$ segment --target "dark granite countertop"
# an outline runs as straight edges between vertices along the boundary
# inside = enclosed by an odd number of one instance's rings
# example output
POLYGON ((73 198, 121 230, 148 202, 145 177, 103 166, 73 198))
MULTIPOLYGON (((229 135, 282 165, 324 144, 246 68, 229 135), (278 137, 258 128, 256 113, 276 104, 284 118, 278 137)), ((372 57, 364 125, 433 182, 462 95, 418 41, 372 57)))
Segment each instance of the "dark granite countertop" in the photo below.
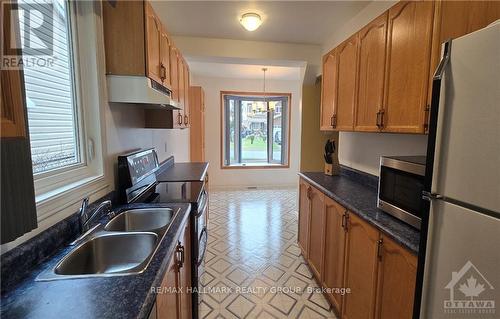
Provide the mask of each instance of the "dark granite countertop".
POLYGON ((156 172, 157 182, 176 182, 199 181, 204 181, 208 168, 209 164, 208 162, 197 162, 175 163, 172 161, 168 160, 161 165, 160 169, 156 172))
POLYGON ((377 208, 377 190, 373 187, 373 183, 361 181, 342 174, 337 176, 328 176, 321 172, 305 172, 298 174, 303 178, 331 198, 379 229, 400 244, 409 249, 412 253, 417 254, 419 244, 420 232, 411 226, 397 219, 377 208))
POLYGON ((57 262, 74 247, 65 246, 38 266, 31 270, 28 276, 13 287, 2 294, 1 303, 1 316, 7 318, 121 318, 147 318, 156 299, 156 295, 151 291, 151 287, 155 287, 160 285, 176 244, 175 238, 179 236, 182 224, 188 219, 190 204, 132 204, 126 206, 122 206, 114 211, 118 212, 126 208, 141 207, 168 207, 179 210, 162 240, 146 271, 141 274, 109 277, 100 277, 47 281, 35 281, 36 277, 42 272, 55 266, 57 262))

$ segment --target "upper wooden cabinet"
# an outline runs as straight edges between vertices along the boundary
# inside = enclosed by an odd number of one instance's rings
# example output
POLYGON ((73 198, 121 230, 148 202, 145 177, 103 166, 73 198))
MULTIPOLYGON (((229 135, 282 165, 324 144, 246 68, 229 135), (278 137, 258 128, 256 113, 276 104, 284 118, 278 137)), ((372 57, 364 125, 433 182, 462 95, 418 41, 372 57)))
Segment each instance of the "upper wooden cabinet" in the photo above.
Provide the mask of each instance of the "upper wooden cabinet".
POLYGON ((160 83, 163 82, 162 75, 164 71, 161 66, 161 54, 160 52, 162 48, 162 26, 160 21, 153 10, 149 2, 144 2, 145 8, 146 30, 145 34, 146 42, 146 75, 150 78, 160 83))
POLYGON ((417 258, 385 235, 382 235, 380 244, 378 274, 377 293, 377 305, 375 318, 380 319, 412 319, 417 265, 417 258))
MULTIPOLYGON (((345 228, 345 222, 347 214, 347 210, 343 207, 328 197, 325 197, 325 240, 322 285, 328 288, 333 288, 344 287, 344 273, 345 239, 346 235, 345 228)), ((334 291, 330 291, 326 296, 340 314, 342 311, 342 295, 334 291)))
POLYGON ((474 1, 400 1, 323 57, 321 116, 320 130, 325 130, 412 133, 426 133, 430 108, 431 86, 431 79, 439 60, 442 42, 447 39, 459 37, 484 27, 500 18, 500 1, 474 1), (352 50, 353 46, 359 49, 352 50))
MULTIPOLYGON (((474 1, 437 1, 435 6, 431 61, 429 81, 429 87, 431 87, 432 79, 434 73, 440 60, 442 43, 447 40, 457 38, 485 27, 496 20, 500 19, 500 1, 474 1)), ((428 91, 428 105, 430 105, 431 97, 431 90, 428 91)), ((426 127, 427 129, 428 118, 426 118, 426 127)), ((429 112, 427 112, 427 117, 429 116, 429 112)))
POLYGON ((322 278, 323 270, 324 243, 325 225, 325 198, 324 194, 315 188, 311 188, 309 195, 310 204, 309 237, 309 254, 308 259, 311 269, 317 278, 322 278))
POLYGON ((336 100, 337 80, 337 58, 336 51, 332 50, 327 54, 323 57, 322 75, 321 98, 320 130, 329 131, 334 130, 333 124, 334 116, 333 118, 336 100))
MULTIPOLYGON (((166 29, 155 12, 149 1, 103 1, 103 13, 104 35, 106 55, 106 73, 111 75, 125 75, 146 76, 167 88, 171 90, 173 99, 179 102, 181 87, 184 91, 187 84, 179 85, 179 68, 182 68, 182 80, 187 77, 183 74, 188 71, 187 65, 179 67, 178 62, 185 63, 180 52, 175 46, 166 29)), ((181 102, 180 107, 185 105, 181 102)))
POLYGON ((202 87, 197 86, 189 88, 189 98, 190 120, 191 127, 190 132, 190 158, 191 162, 204 162, 205 160, 205 109, 204 92, 202 87))
POLYGON ((337 85, 336 100, 333 117, 333 126, 335 130, 340 130, 347 131, 353 129, 353 122, 355 103, 357 68, 357 58, 358 39, 357 35, 354 35, 339 46, 336 50, 338 63, 337 68, 337 85))
POLYGON ((386 49, 387 37, 387 19, 388 13, 386 12, 361 30, 358 34, 358 40, 359 44, 358 51, 358 78, 357 105, 355 109, 354 130, 359 131, 379 131, 379 122, 383 101, 386 49))
POLYGON ((427 104, 427 97, 429 66, 429 59, 431 47, 433 14, 434 1, 404 1, 397 4, 388 11, 388 40, 386 64, 385 95, 383 110, 380 124, 385 131, 404 133, 424 133, 425 111, 427 104))
POLYGON ((345 295, 342 313, 342 319, 368 319, 373 318, 373 314, 375 307, 375 299, 377 276, 377 254, 379 242, 379 231, 354 214, 349 214, 347 228, 348 233, 346 247, 346 252, 345 287, 351 287, 351 293, 345 295))

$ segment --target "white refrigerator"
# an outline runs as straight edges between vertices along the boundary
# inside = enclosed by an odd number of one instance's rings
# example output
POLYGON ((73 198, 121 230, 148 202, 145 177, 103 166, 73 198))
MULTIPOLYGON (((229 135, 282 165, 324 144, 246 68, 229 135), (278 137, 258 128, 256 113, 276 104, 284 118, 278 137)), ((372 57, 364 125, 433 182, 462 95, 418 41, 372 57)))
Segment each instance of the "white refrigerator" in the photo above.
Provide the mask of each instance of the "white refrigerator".
POLYGON ((427 319, 452 318, 500 318, 500 19, 490 26, 443 44, 443 57, 434 77, 432 105, 426 169, 426 191, 423 198, 427 200, 428 212, 423 220, 426 225, 422 232, 419 272, 421 286, 417 285, 417 299, 421 293, 419 317, 427 319))

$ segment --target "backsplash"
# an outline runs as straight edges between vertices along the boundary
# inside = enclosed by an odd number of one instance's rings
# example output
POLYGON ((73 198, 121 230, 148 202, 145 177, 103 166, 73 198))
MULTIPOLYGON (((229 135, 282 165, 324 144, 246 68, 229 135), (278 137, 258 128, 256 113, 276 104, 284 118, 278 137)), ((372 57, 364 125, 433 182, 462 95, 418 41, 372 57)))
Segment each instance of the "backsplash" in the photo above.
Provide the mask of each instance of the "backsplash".
POLYGON ((377 190, 378 188, 379 177, 359 170, 344 165, 340 165, 340 175, 356 180, 360 183, 370 188, 377 190))

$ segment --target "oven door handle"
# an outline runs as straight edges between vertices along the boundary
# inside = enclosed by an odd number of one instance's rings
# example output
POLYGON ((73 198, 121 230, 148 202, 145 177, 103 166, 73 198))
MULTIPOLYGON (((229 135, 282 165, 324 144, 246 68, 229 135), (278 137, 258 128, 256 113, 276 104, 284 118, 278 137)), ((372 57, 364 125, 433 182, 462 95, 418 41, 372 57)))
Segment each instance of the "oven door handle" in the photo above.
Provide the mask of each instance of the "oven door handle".
POLYGON ((199 218, 205 211, 208 205, 207 195, 205 189, 203 192, 203 199, 204 197, 203 204, 199 207, 198 206, 197 214, 194 216, 197 218, 199 218), (203 208, 200 209, 200 207, 201 207, 203 208))
POLYGON ((207 249, 208 234, 207 229, 208 228, 204 227, 200 235, 199 242, 199 246, 203 245, 203 250, 202 254, 198 257, 197 264, 196 264, 198 268, 202 263, 207 249))

